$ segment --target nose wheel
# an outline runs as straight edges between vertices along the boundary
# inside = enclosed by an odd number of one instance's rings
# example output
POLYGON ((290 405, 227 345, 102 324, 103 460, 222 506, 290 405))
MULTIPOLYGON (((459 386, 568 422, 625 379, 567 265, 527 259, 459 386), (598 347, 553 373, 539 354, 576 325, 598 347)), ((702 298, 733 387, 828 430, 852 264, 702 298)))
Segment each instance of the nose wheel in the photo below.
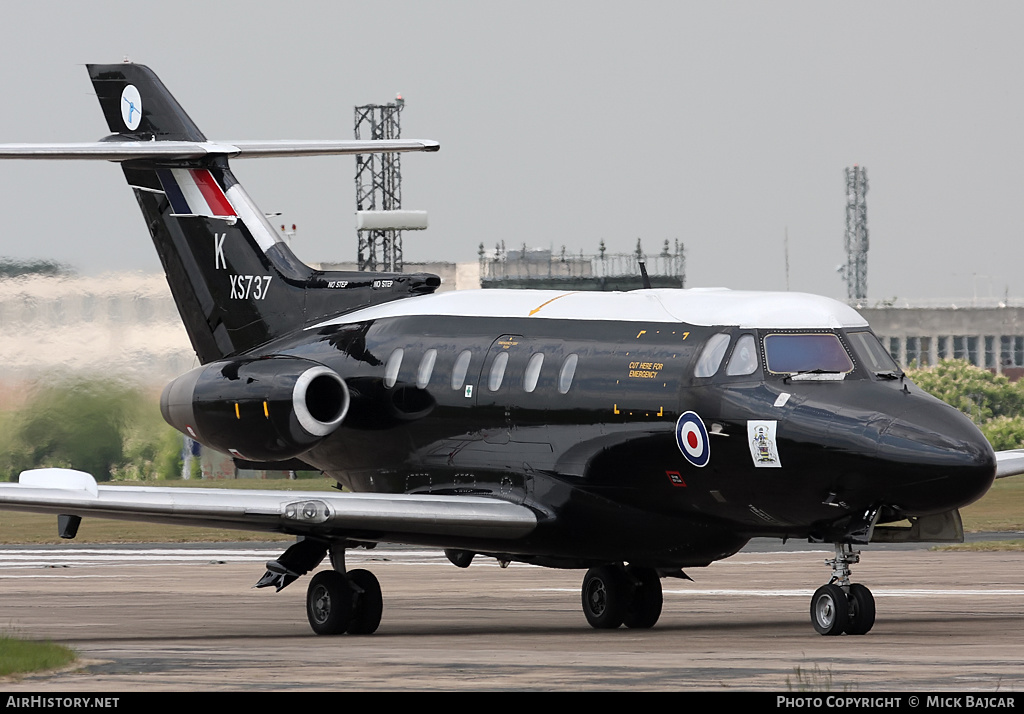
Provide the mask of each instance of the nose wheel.
POLYGON ((843 634, 862 635, 871 630, 875 620, 875 605, 873 596, 868 588, 860 584, 850 582, 850 566, 859 562, 860 551, 854 551, 849 544, 835 543, 836 557, 825 562, 833 567, 833 575, 830 583, 817 589, 811 600, 810 613, 812 624, 819 634, 831 636, 843 634))

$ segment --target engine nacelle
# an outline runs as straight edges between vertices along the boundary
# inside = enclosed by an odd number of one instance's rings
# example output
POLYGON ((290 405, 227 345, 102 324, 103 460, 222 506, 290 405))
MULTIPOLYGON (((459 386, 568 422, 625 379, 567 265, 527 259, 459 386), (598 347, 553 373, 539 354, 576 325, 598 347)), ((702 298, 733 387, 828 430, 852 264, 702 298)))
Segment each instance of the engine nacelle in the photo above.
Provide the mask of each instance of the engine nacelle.
POLYGON ((180 376, 168 384, 161 397, 161 410, 165 421, 202 444, 241 459, 256 461, 279 461, 296 457, 307 451, 337 429, 347 414, 350 402, 349 390, 340 375, 325 366, 306 359, 291 357, 265 357, 222 360, 200 367, 180 376))

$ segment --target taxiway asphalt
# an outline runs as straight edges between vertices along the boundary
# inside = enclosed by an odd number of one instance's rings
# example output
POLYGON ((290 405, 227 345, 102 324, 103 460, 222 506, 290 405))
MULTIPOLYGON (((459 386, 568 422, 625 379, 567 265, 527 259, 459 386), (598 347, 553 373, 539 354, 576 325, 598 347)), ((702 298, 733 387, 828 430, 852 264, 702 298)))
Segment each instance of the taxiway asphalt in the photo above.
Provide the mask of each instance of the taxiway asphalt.
POLYGON ((384 546, 372 551, 349 551, 348 566, 372 569, 382 583, 385 605, 381 628, 373 636, 316 637, 305 617, 305 577, 280 593, 252 588, 267 561, 282 552, 277 545, 85 547, 69 545, 0 549, 0 628, 18 636, 66 643, 81 653, 78 668, 0 681, 0 691, 91 691, 513 690, 912 691, 1021 691, 1024 679, 1024 553, 936 552, 925 550, 866 550, 853 575, 875 593, 878 615, 874 630, 864 637, 821 637, 813 631, 808 615, 811 592, 828 580, 830 549, 750 550, 690 573, 696 582, 664 579, 665 605, 660 622, 651 630, 594 631, 586 623, 579 604, 582 573, 514 564, 503 570, 493 560, 479 559, 467 570, 455 568, 439 552, 384 546))

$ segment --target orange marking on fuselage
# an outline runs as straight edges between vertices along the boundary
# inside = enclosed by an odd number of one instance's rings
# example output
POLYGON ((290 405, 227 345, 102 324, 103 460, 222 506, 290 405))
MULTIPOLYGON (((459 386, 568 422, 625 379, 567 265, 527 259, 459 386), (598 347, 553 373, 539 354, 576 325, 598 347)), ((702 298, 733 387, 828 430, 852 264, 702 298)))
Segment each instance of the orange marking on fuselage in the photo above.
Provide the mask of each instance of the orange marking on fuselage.
POLYGON ((556 300, 575 293, 577 291, 572 291, 574 292, 565 293, 557 296, 543 303, 529 312, 530 317, 535 314, 548 305, 556 300))

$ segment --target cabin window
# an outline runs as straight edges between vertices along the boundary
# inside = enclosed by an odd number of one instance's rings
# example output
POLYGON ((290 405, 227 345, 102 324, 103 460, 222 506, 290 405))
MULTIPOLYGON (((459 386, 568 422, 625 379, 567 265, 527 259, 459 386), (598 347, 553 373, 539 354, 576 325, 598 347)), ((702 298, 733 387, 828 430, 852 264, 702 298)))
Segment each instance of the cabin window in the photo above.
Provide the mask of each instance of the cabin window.
POLYGON ((730 376, 752 375, 757 369, 759 360, 754 336, 746 333, 739 338, 733 352, 725 373, 730 376))
POLYGON ((496 355, 490 370, 488 382, 488 388, 491 392, 495 392, 500 388, 503 378, 509 357, 509 353, 505 350, 496 355))
POLYGON ((529 393, 533 392, 537 385, 544 359, 544 353, 534 353, 531 357, 526 368, 524 378, 524 390, 529 393))
POLYGON ((700 378, 711 377, 716 373, 725 355, 730 339, 729 334, 719 333, 709 338, 699 358, 694 371, 694 376, 700 378))
POLYGON ((574 353, 567 356, 563 362, 559 373, 558 382, 558 391, 563 394, 567 393, 571 386, 578 361, 578 355, 574 353))
POLYGON ((436 360, 437 354, 437 349, 430 349, 426 351, 421 359, 417 372, 416 386, 420 389, 424 389, 429 383, 436 360))
POLYGON ((775 334, 766 336, 764 340, 766 361, 769 371, 776 373, 846 373, 852 371, 853 365, 849 355, 836 335, 831 333, 821 334, 775 334))
POLYGON ((404 351, 401 347, 393 351, 387 362, 385 370, 384 383, 385 387, 390 388, 396 384, 404 355, 404 351))
POLYGON ((471 352, 468 350, 463 350, 456 359, 453 368, 451 380, 452 389, 457 390, 461 389, 464 385, 471 359, 471 352))
POLYGON ((899 371, 898 367, 884 347, 870 331, 848 332, 849 339, 853 346, 855 351, 862 361, 868 367, 870 371, 876 374, 899 371))

